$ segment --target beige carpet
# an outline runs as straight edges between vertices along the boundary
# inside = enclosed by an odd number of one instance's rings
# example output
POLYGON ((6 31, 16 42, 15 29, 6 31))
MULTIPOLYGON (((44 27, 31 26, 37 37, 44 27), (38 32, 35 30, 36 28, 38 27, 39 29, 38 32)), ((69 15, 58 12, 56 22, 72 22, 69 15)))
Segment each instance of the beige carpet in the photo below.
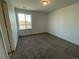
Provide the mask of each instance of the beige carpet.
POLYGON ((68 42, 56 37, 52 35, 47 33, 43 33, 43 34, 32 35, 26 36, 19 38, 19 40, 18 44, 17 49, 13 54, 12 59, 79 59, 79 46, 77 46, 68 42))

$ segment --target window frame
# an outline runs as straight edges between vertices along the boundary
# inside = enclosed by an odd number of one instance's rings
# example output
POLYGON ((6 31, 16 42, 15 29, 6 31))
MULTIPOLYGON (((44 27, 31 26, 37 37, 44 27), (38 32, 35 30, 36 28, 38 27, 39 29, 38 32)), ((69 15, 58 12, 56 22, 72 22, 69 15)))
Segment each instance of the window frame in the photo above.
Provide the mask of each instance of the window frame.
MULTIPOLYGON (((30 13, 19 12, 16 13, 18 22, 17 21, 18 25, 18 30, 31 30, 32 28, 32 14, 30 13), (26 15, 30 15, 31 17, 31 28, 20 29, 19 21, 18 14, 20 13, 21 14, 25 14, 25 21, 26 23, 26 15)), ((26 25, 27 24, 25 24, 25 25, 26 25)))

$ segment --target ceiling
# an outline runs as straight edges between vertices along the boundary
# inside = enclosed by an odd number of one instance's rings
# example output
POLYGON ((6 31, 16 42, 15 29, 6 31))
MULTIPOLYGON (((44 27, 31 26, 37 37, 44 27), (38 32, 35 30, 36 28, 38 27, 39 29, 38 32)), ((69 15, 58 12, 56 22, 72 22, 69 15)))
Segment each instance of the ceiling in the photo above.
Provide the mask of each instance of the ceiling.
POLYGON ((28 10, 39 11, 48 12, 56 10, 60 8, 62 8, 69 5, 79 2, 79 0, 50 0, 51 3, 49 5, 45 6, 43 6, 41 2, 39 1, 41 0, 10 0, 12 5, 16 8, 19 8, 28 10))

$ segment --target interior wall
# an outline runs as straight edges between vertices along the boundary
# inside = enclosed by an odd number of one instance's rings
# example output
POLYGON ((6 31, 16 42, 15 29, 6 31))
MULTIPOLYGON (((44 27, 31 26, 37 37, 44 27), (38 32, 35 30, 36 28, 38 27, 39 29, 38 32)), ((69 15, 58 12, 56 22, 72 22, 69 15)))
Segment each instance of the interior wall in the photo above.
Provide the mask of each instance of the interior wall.
POLYGON ((7 59, 7 57, 6 52, 4 47, 3 40, 1 32, 1 29, 0 31, 0 58, 3 59, 7 59))
POLYGON ((2 2, 0 0, 0 24, 3 34, 4 37, 2 38, 4 38, 7 50, 7 52, 10 52, 10 50, 11 52, 9 43, 8 39, 7 32, 4 20, 4 18, 1 5, 2 2))
MULTIPOLYGON (((32 34, 39 33, 46 32, 46 24, 47 14, 46 13, 33 11, 28 11, 24 10, 16 9, 16 14, 20 12, 25 13, 30 13, 32 16, 32 29, 20 30, 18 28, 19 32, 19 36, 22 36, 32 34)), ((18 22, 18 19, 17 20, 18 22)), ((18 26, 19 26, 19 25, 18 24, 18 26)))
POLYGON ((10 1, 11 0, 6 0, 7 2, 8 8, 9 20, 6 22, 10 21, 10 24, 8 25, 11 25, 11 30, 12 32, 8 34, 12 35, 10 38, 11 43, 13 51, 14 50, 15 50, 17 45, 18 37, 18 35, 17 24, 16 19, 15 10, 10 1))
POLYGON ((79 3, 78 3, 71 5, 55 11, 54 12, 50 12, 48 16, 48 22, 47 20, 48 24, 47 30, 48 29, 47 31, 52 34, 64 39, 75 44, 79 45, 79 3))

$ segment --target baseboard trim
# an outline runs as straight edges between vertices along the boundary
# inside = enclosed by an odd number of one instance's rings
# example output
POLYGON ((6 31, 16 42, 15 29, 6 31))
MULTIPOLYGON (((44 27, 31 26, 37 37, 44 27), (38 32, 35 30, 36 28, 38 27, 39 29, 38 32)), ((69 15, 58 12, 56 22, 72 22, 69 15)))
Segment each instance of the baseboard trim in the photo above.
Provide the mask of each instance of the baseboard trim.
POLYGON ((16 51, 14 50, 10 52, 7 53, 10 54, 14 52, 16 51))
POLYGON ((79 45, 76 44, 67 40, 65 40, 65 39, 53 34, 48 32, 49 34, 61 39, 62 40, 67 42, 71 44, 79 47, 79 45))
POLYGON ((27 36, 35 35, 47 33, 49 32, 43 32, 41 33, 37 33, 31 34, 20 36, 18 37, 21 38, 27 36))

